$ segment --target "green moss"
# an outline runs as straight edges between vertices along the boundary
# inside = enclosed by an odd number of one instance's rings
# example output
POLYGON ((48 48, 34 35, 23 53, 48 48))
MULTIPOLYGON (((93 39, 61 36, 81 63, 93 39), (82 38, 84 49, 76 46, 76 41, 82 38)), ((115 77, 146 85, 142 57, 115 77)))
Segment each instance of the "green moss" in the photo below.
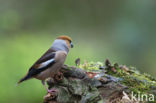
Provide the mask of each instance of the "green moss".
POLYGON ((100 69, 98 68, 103 66, 103 63, 99 62, 88 62, 90 63, 86 62, 84 64, 80 64, 79 67, 80 68, 82 68, 86 70, 87 71, 99 70, 100 69))
POLYGON ((121 80, 120 83, 125 85, 129 87, 130 89, 131 90, 137 93, 139 92, 144 93, 150 92, 151 88, 149 87, 154 86, 156 86, 156 81, 150 78, 154 78, 149 75, 148 76, 143 73, 140 73, 136 68, 135 70, 132 66, 131 68, 130 66, 129 71, 125 71, 124 69, 116 68, 114 68, 118 70, 117 71, 116 73, 113 73, 110 71, 107 73, 110 74, 114 76, 122 78, 122 82, 121 80))
POLYGON ((88 71, 100 70, 98 69, 101 67, 103 67, 103 70, 107 71, 106 74, 119 78, 121 78, 121 80, 119 82, 124 85, 128 87, 129 89, 135 93, 151 93, 152 91, 151 87, 152 87, 156 88, 156 79, 148 74, 144 73, 140 73, 136 68, 132 67, 128 67, 121 65, 116 64, 112 66, 110 63, 109 66, 106 64, 104 65, 103 63, 99 62, 85 62, 85 63, 80 65, 80 66, 78 67, 83 68, 88 71), (113 70, 114 68, 115 70, 115 71, 113 70))

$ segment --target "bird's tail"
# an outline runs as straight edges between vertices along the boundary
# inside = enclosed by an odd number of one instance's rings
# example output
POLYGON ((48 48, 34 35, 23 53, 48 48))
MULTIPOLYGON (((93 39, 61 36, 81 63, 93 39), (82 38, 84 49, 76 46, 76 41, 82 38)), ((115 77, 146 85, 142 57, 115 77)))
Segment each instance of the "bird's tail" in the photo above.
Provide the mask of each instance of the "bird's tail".
POLYGON ((27 75, 25 76, 18 81, 17 84, 17 85, 21 83, 26 80, 30 79, 30 77, 31 76, 27 75))

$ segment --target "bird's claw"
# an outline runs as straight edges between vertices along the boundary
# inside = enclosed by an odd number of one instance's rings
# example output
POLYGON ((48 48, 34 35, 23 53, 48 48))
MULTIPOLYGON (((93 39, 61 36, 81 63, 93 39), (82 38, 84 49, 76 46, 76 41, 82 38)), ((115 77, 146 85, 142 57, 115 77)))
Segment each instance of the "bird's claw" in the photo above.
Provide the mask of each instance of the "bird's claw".
POLYGON ((52 89, 48 90, 48 93, 53 93, 57 92, 56 89, 52 89))

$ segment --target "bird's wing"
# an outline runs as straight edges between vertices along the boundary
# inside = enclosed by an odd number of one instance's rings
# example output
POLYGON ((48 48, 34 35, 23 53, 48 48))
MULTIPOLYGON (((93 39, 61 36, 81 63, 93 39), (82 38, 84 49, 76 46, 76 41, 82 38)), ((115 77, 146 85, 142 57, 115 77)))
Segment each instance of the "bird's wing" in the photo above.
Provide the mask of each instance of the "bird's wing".
POLYGON ((41 56, 41 58, 36 61, 29 70, 26 76, 25 76, 17 83, 20 83, 26 80, 31 78, 45 70, 49 68, 47 67, 53 66, 51 65, 55 64, 55 56, 56 52, 52 49, 50 48, 48 51, 43 54, 43 56, 41 56))
POLYGON ((55 56, 56 52, 52 49, 50 48, 45 54, 44 53, 42 57, 41 55, 41 58, 37 60, 29 70, 30 73, 31 71, 33 76, 34 75, 38 74, 46 69, 55 63, 55 56))
POLYGON ((35 63, 32 67, 36 65, 37 64, 43 63, 44 62, 52 58, 54 58, 55 55, 54 54, 56 51, 51 48, 47 50, 35 63))

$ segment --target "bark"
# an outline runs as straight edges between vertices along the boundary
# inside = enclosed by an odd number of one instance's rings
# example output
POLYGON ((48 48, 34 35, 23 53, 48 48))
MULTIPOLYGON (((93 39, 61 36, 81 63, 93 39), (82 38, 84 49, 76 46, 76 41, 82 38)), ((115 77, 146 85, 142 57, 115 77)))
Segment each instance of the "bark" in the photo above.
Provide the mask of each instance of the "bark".
POLYGON ((108 71, 113 71, 111 72, 116 73, 117 71, 115 66, 119 66, 116 64, 113 66, 112 67, 111 63, 107 60, 106 59, 105 66, 101 66, 100 65, 99 70, 95 70, 87 71, 83 69, 76 67, 72 67, 65 65, 62 68, 59 74, 58 74, 53 78, 48 79, 47 83, 49 87, 49 89, 55 89, 55 92, 49 93, 48 92, 46 96, 44 96, 44 103, 137 103, 137 101, 131 101, 130 98, 127 97, 130 92, 130 90, 128 86, 126 86, 119 82, 120 80, 121 79, 107 74, 108 71))

